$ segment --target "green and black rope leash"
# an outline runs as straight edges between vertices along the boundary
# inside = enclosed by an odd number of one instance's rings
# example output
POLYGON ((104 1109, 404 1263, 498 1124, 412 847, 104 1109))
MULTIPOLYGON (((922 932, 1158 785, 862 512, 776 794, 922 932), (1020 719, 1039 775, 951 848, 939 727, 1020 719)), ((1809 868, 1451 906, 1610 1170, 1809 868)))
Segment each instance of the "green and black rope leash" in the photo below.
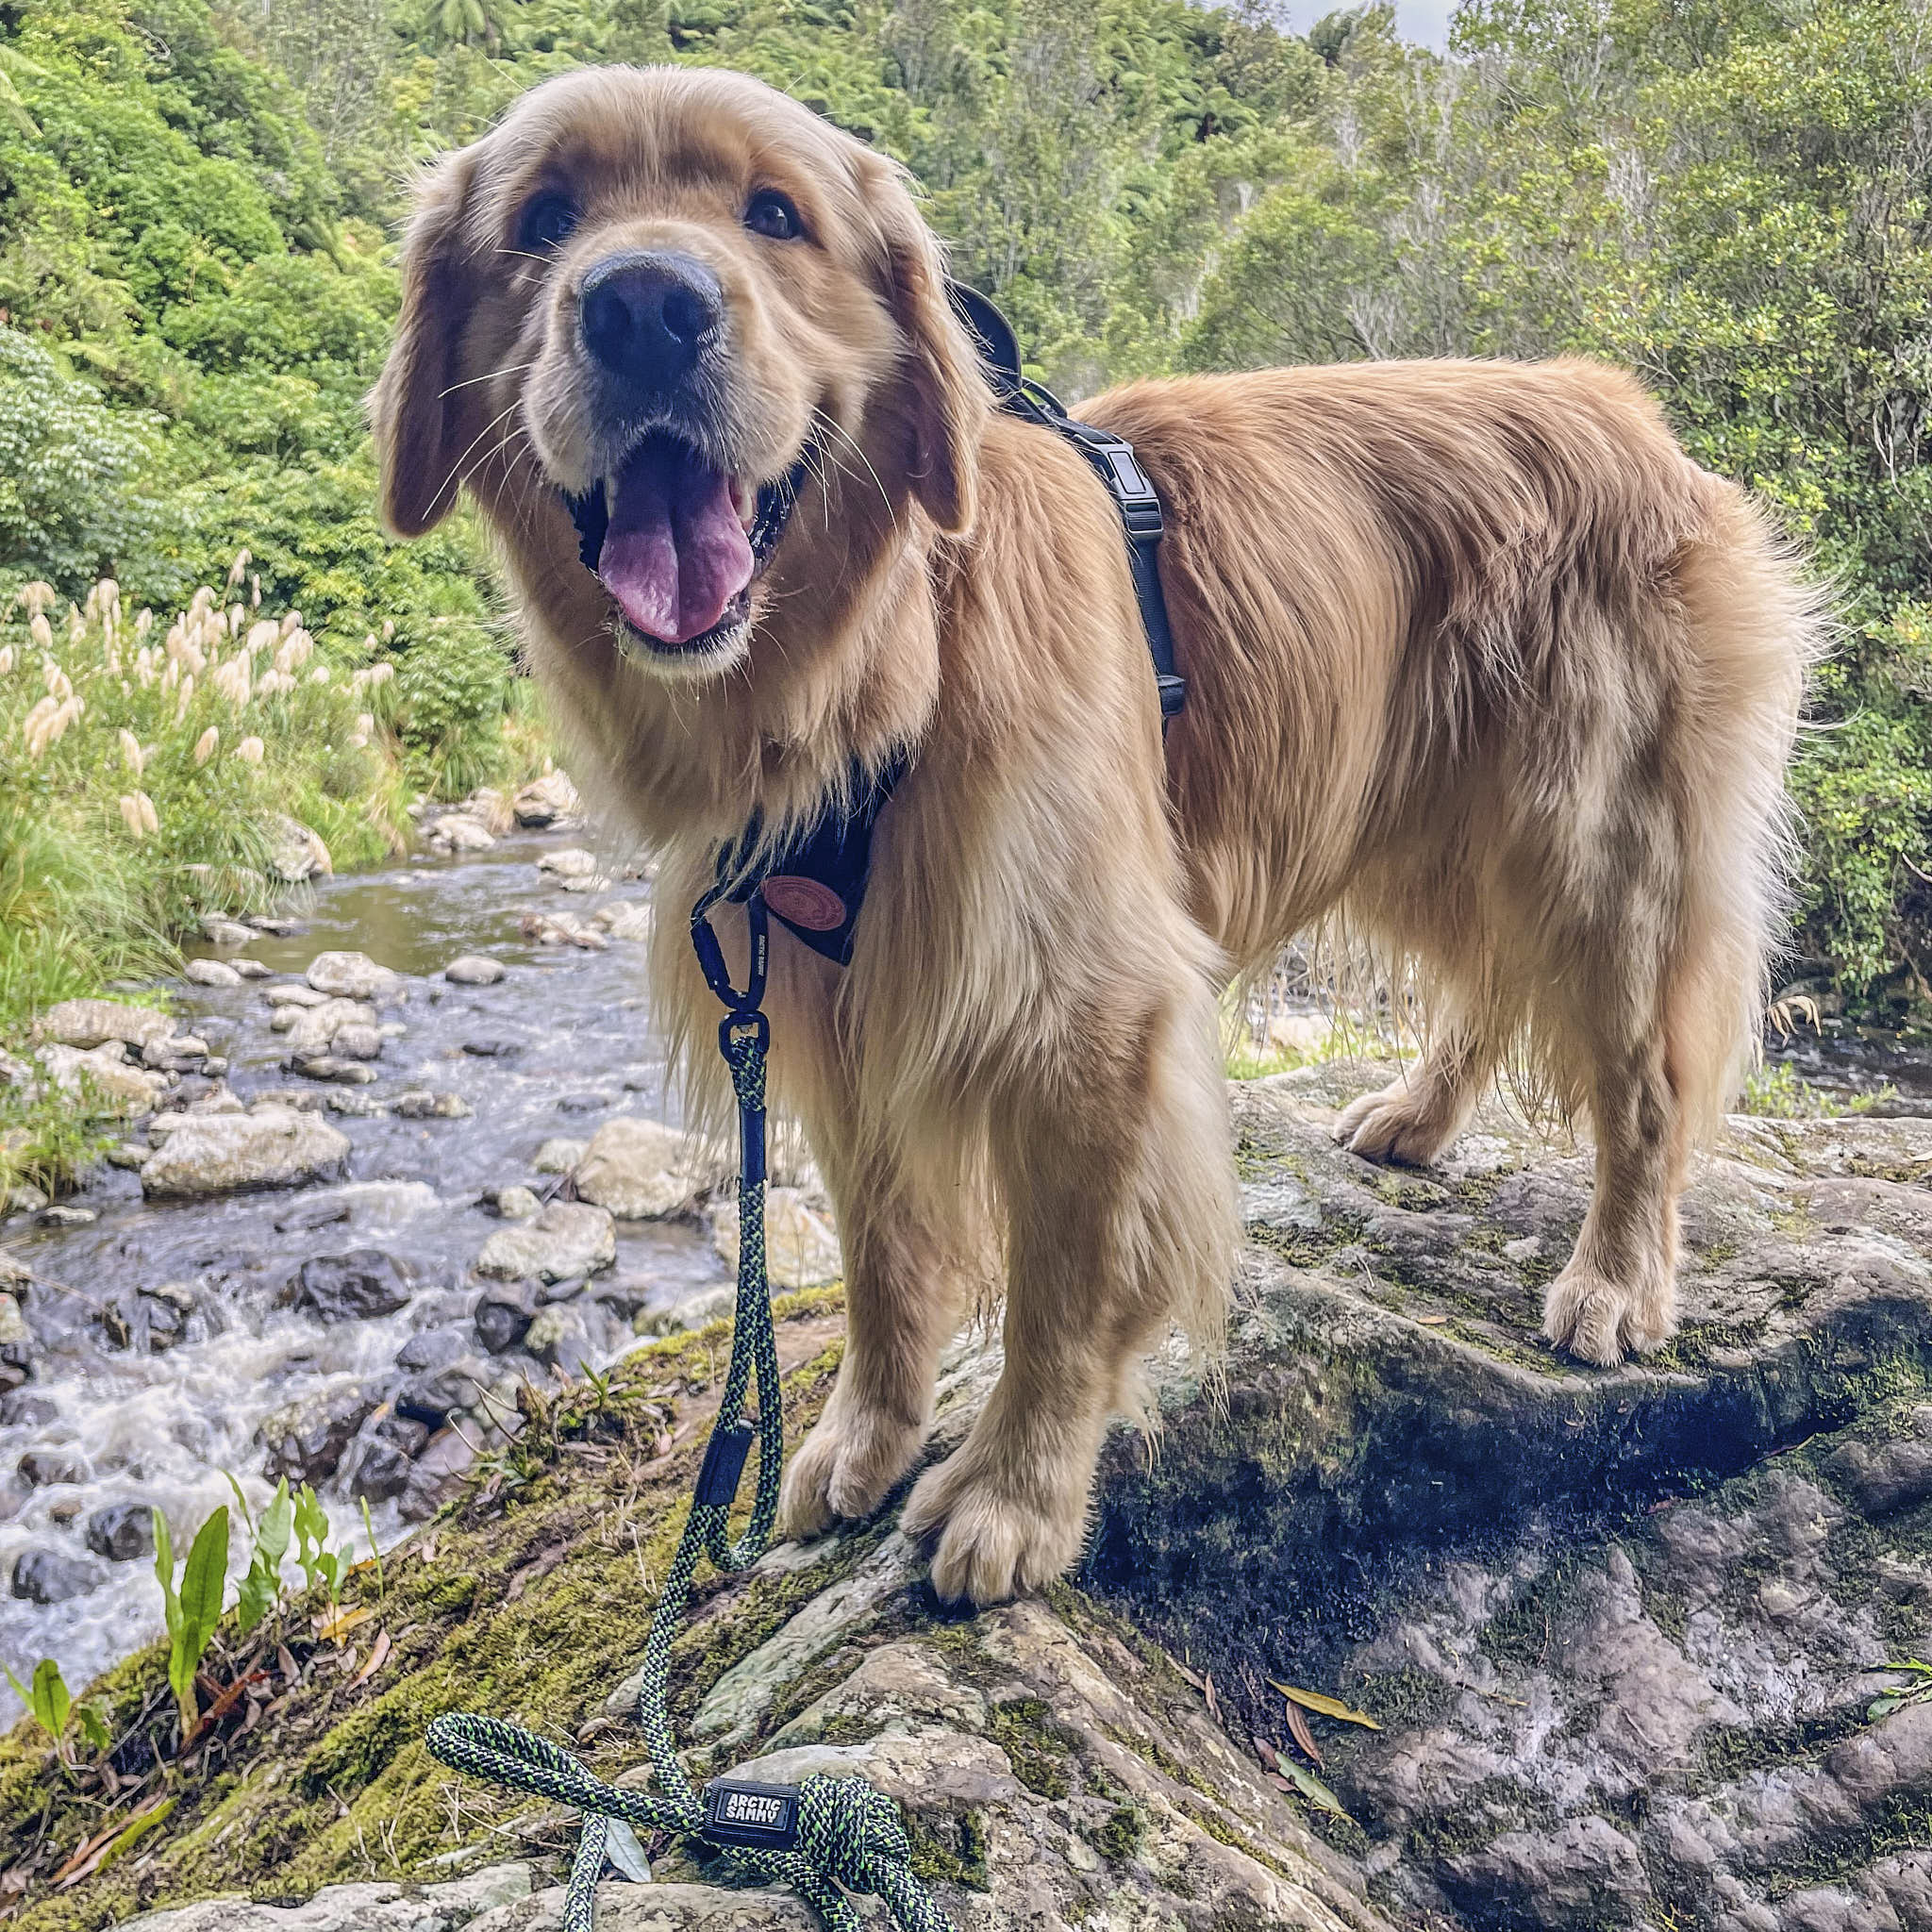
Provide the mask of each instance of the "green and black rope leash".
POLYGON ((700 899, 691 915, 692 941, 707 980, 727 1009, 718 1034, 736 1093, 741 1135, 740 1247, 732 1348, 722 1401, 710 1434, 688 1519, 645 1643, 637 1711, 658 1789, 653 1793, 606 1784, 566 1750, 516 1724, 469 1712, 440 1716, 428 1727, 430 1753, 453 1768, 577 1807, 585 1819, 565 1893, 561 1932, 593 1932, 595 1886, 606 1866, 609 1822, 662 1829, 730 1849, 752 1872, 788 1883, 817 1910, 832 1932, 860 1932, 861 1923, 846 1893, 883 1897, 903 1932, 953 1932, 910 1865, 910 1847, 897 1807, 864 1779, 812 1775, 795 1787, 718 1777, 698 1791, 678 1758, 666 1707, 670 1653, 701 1557, 724 1574, 755 1562, 768 1546, 776 1513, 783 1452, 782 1395, 766 1268, 766 1062, 771 1028, 762 1006, 769 964, 769 916, 761 891, 748 900, 751 956, 746 988, 735 988, 708 914, 725 893, 722 884, 700 899), (759 1463, 749 1527, 736 1543, 728 1537, 728 1518, 755 1437, 759 1463), (756 1383, 757 1424, 744 1418, 745 1398, 756 1383))

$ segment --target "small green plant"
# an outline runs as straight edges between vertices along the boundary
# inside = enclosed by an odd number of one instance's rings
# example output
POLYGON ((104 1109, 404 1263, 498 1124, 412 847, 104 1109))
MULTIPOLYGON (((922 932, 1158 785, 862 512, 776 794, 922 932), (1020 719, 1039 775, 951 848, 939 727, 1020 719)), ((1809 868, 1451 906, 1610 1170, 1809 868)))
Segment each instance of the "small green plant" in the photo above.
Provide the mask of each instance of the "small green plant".
POLYGON ((1807 1082, 1787 1062, 1766 1061, 1747 1076, 1740 1110, 1756 1116, 1783 1119, 1832 1119, 1866 1113, 1896 1096, 1896 1090, 1888 1085, 1871 1092, 1843 1097, 1807 1082))
POLYGON ((111 1738, 99 1709, 92 1704, 75 1704, 57 1660, 43 1657, 33 1672, 31 1683, 24 1686, 9 1669, 3 1674, 32 1717, 58 1749, 61 1745, 71 1723, 77 1723, 87 1743, 95 1751, 106 1750, 111 1738))
POLYGON ((200 1713, 193 1691, 197 1669, 220 1619, 225 1583, 230 1521, 226 1506, 221 1506, 202 1524, 192 1544, 176 1589, 173 1547, 166 1520, 160 1509, 154 1509, 155 1573, 161 1587, 169 1642, 169 1681, 179 1709, 183 1745, 198 1726, 200 1713))
POLYGON ((294 1516, 294 1505, 286 1477, 282 1479, 258 1522, 249 1524, 253 1539, 249 1567, 241 1583, 237 1607, 238 1625, 242 1635, 252 1633, 279 1603, 284 1590, 280 1567, 291 1544, 294 1516))
POLYGON ((327 1548, 330 1523, 325 1507, 311 1485, 305 1484, 294 1495, 292 1517, 296 1560, 303 1574, 307 1589, 311 1592, 319 1586, 325 1590, 331 1609, 339 1603, 341 1585, 355 1562, 354 1547, 346 1542, 334 1551, 327 1548))

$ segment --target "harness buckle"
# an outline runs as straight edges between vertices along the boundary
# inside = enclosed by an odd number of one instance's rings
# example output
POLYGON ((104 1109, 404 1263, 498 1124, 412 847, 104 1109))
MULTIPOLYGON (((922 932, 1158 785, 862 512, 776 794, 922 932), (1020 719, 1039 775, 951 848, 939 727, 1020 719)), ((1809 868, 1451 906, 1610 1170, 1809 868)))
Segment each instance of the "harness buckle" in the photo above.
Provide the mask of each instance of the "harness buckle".
POLYGON ((713 1843, 774 1852, 795 1850, 799 1840, 799 1787, 721 1777, 710 1781, 704 1790, 705 1814, 702 1835, 713 1843))

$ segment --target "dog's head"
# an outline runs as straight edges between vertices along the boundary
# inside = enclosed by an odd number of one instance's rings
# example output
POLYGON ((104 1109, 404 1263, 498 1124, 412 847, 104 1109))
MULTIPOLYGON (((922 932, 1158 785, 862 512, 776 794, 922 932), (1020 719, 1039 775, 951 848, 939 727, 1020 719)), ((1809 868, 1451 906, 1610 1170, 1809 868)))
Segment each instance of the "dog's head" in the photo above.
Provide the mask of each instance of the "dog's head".
POLYGON ((988 397, 969 339, 950 310, 941 258, 897 167, 770 87, 719 70, 596 69, 554 79, 526 95, 488 137, 445 159, 424 183, 408 242, 400 333, 372 400, 388 523, 401 536, 420 535, 446 514, 466 481, 512 548, 526 584, 576 572, 579 539, 595 575, 572 588, 607 600, 609 629, 631 660, 668 676, 715 675, 743 657, 767 599, 766 572, 782 548, 796 494, 830 478, 883 495, 893 515, 912 502, 940 532, 961 533, 974 520, 976 448, 988 397))

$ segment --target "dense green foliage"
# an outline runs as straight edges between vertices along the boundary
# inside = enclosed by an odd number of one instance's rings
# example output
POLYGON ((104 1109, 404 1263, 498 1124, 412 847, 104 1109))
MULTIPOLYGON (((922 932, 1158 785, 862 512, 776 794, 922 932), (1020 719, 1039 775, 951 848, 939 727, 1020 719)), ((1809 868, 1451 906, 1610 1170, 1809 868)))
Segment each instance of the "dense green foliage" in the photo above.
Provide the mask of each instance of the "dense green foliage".
POLYGON ((1697 458, 1757 487, 1842 588, 1848 619, 1801 763, 1808 945, 1854 989, 1910 996, 1931 901, 1918 871, 1932 813, 1927 425, 1932 52, 1913 0, 1470 0, 1447 58, 1401 43, 1384 8, 1332 14, 1306 38, 1275 32, 1261 13, 1130 0, 287 0, 243 8, 193 0, 4 0, 0 34, 0 308, 17 334, 0 333, 0 575, 47 575, 67 592, 110 568, 133 600, 184 597, 216 559, 246 541, 273 603, 292 605, 325 644, 398 659, 404 731, 448 745, 506 703, 507 679, 485 558, 467 521, 406 550, 379 537, 358 406, 396 307, 391 233, 406 162, 469 137, 534 79, 587 58, 721 62, 762 75, 910 163, 964 274, 1000 297, 1044 375, 1077 394, 1123 375, 1319 357, 1588 352, 1632 363, 1657 391, 1697 458), (23 361, 20 332, 52 359, 23 361))

